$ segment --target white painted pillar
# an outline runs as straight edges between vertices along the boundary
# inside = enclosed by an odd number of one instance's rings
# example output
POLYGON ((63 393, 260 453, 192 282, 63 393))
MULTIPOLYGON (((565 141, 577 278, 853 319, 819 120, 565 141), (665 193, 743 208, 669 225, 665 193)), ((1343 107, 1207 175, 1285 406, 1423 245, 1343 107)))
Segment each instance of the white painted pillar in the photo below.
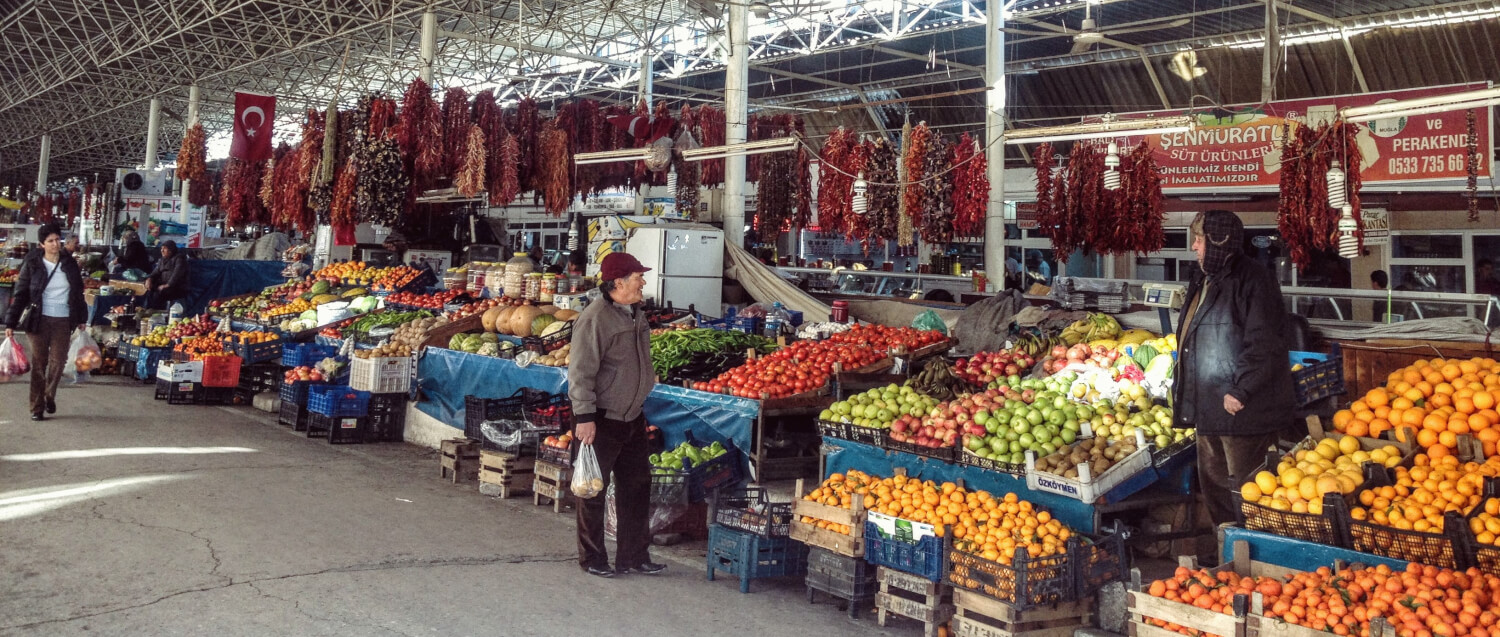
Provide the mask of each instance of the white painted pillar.
POLYGON ((198 122, 199 109, 200 105, 201 97, 200 89, 198 85, 194 84, 189 87, 188 107, 186 125, 190 126, 198 122))
POLYGON ((157 165, 159 145, 159 134, 161 107, 160 98, 152 98, 149 105, 148 126, 146 145, 146 155, 144 165, 146 170, 155 170, 157 165))
MULTIPOLYGON (((648 117, 652 112, 653 86, 653 54, 649 49, 643 49, 641 56, 640 71, 638 82, 638 102, 644 100, 646 104, 648 117)), ((638 185, 634 206, 634 213, 639 216, 644 213, 644 200, 651 193, 652 187, 648 183, 638 185)))
POLYGON ((1261 102, 1266 105, 1274 98, 1274 84, 1275 66, 1279 57, 1280 46, 1277 17, 1277 0, 1267 0, 1265 4, 1265 46, 1263 52, 1261 87, 1261 102))
POLYGON ((430 85, 433 80, 433 68, 435 56, 437 33, 437 23, 435 11, 429 10, 422 14, 419 50, 420 62, 419 76, 430 85))
POLYGON ((1003 138, 1005 130, 1004 110, 1006 106, 1003 2, 989 2, 986 7, 986 79, 989 89, 986 93, 986 132, 985 136, 987 167, 990 190, 986 211, 984 256, 985 272, 990 290, 999 291, 1004 289, 1005 275, 1005 196, 1004 165, 1005 147, 1003 138))
MULTIPOLYGON (((725 87, 726 144, 742 144, 747 141, 748 119, 748 8, 745 2, 730 2, 728 6, 728 21, 727 36, 729 40, 725 87)), ((734 155, 725 159, 724 222, 726 242, 744 247, 747 158, 743 155, 734 155)))
POLYGON ((51 148, 51 140, 50 133, 44 133, 41 138, 38 173, 37 175, 36 190, 38 194, 45 193, 47 188, 51 148))

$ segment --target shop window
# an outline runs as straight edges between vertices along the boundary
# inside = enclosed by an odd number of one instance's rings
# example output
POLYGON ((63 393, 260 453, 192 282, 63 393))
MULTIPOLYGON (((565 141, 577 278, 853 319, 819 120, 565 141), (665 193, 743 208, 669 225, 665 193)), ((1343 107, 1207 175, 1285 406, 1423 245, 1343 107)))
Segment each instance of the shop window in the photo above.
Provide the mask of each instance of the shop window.
POLYGON ((1500 260, 1500 235, 1475 235, 1473 239, 1473 250, 1475 271, 1473 293, 1500 296, 1500 267, 1496 267, 1500 260))
POLYGON ((1393 237, 1391 258, 1396 259, 1462 259, 1464 255, 1462 235, 1450 234, 1403 234, 1393 237))

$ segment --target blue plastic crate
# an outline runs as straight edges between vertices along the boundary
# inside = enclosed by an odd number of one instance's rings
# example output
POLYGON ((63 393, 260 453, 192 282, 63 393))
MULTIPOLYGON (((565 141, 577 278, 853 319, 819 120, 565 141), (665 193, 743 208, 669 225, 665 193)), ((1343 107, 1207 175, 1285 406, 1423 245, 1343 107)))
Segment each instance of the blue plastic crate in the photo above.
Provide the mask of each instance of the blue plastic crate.
POLYGON ((336 348, 319 345, 315 343, 284 343, 282 349, 281 364, 286 367, 313 366, 325 358, 336 356, 338 352, 336 348))
POLYGON ((345 385, 317 385, 308 388, 308 410, 312 413, 333 417, 363 417, 367 415, 371 396, 370 392, 355 390, 345 385))
POLYGON ((748 594, 750 580, 771 577, 806 576, 808 549, 806 545, 786 537, 769 538, 752 533, 734 530, 712 523, 709 527, 709 537, 706 561, 707 579, 713 582, 716 571, 722 571, 735 575, 740 581, 740 592, 748 594))
POLYGON ((885 536, 875 523, 867 521, 865 528, 865 557, 870 563, 923 577, 935 581, 941 580, 943 570, 944 550, 942 539, 935 536, 927 536, 914 542, 906 539, 885 536))
POLYGON ((1343 363, 1340 351, 1335 344, 1333 354, 1293 351, 1289 353, 1289 365, 1303 365, 1302 369, 1292 372, 1298 405, 1304 407, 1321 399, 1344 394, 1346 390, 1343 374, 1343 363))
POLYGON ((278 339, 254 344, 230 343, 230 349, 242 359, 242 364, 249 365, 274 360, 282 355, 282 342, 278 339))
POLYGON ((135 372, 135 379, 146 382, 155 384, 157 368, 160 362, 168 357, 171 353, 171 348, 142 348, 138 356, 135 372))

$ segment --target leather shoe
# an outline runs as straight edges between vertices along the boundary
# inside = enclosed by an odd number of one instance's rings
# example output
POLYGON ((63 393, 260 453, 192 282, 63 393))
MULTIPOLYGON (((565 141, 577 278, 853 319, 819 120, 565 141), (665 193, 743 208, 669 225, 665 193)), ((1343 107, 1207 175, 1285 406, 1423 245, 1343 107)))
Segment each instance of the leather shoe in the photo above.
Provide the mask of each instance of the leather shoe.
POLYGON ((44 420, 44 416, 42 412, 31 413, 31 421, 40 421, 44 420))
POLYGON ((47 400, 46 405, 46 414, 55 414, 57 410, 56 404, 54 400, 47 400))
POLYGON ((604 578, 613 578, 616 572, 607 568, 602 568, 594 566, 589 566, 584 569, 588 574, 604 578))
POLYGON ((663 572, 667 569, 667 565, 663 564, 649 562, 645 562, 641 564, 633 567, 620 569, 620 573, 631 574, 629 573, 648 575, 656 575, 663 572))

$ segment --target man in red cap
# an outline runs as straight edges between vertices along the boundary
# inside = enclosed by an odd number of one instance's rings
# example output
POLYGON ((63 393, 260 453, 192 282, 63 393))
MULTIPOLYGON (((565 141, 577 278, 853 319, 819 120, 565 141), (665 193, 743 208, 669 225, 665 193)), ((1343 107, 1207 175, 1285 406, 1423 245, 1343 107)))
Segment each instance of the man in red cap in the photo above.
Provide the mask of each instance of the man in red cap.
POLYGON ((656 381, 650 354, 650 327, 640 305, 645 282, 642 274, 650 270, 628 253, 611 253, 601 262, 601 297, 586 308, 574 321, 569 376, 569 395, 575 416, 577 440, 592 445, 606 484, 600 495, 579 502, 577 521, 580 567, 590 574, 607 578, 619 573, 658 574, 667 566, 651 562, 648 552, 651 536, 649 531, 650 463, 643 404, 656 381), (617 552, 614 569, 610 568, 605 539, 605 495, 613 473, 617 527, 617 552))

